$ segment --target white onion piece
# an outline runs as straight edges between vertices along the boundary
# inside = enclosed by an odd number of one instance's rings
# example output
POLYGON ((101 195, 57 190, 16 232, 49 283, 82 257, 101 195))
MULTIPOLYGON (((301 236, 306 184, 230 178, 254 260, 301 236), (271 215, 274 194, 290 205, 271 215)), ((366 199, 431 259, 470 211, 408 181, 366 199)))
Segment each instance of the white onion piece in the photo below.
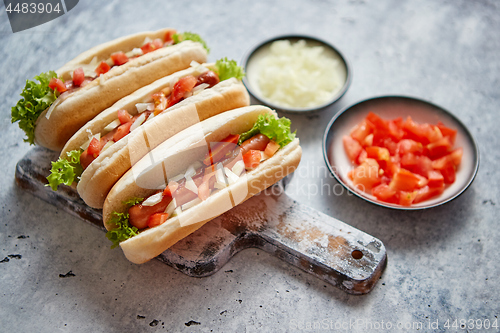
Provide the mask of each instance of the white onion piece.
POLYGON ((209 71, 210 70, 206 67, 202 65, 200 65, 196 67, 193 73, 194 76, 197 76, 209 71))
POLYGON ((269 158, 263 151, 260 151, 261 155, 261 157, 260 162, 261 162, 269 158))
POLYGON ((240 160, 236 162, 232 168, 232 172, 237 176, 239 177, 245 169, 245 165, 243 161, 241 160, 240 160))
POLYGON ((175 210, 177 205, 176 206, 176 201, 174 197, 173 199, 166 208, 164 212, 168 214, 169 214, 170 217, 174 211, 175 210))
POLYGON ((192 179, 193 178, 186 178, 185 187, 187 189, 198 195, 198 189, 196 185, 192 179))
POLYGON ((89 139, 80 147, 81 149, 86 150, 88 147, 91 141, 95 138, 99 141, 100 141, 100 133, 94 134, 96 135, 91 135, 91 133, 90 129, 87 129, 87 131, 90 135, 89 134, 89 139))
POLYGON ((90 77, 94 78, 98 75, 97 74, 95 71, 98 65, 98 62, 97 57, 94 57, 89 64, 85 64, 77 65, 77 67, 75 68, 82 67, 84 74, 85 77, 90 77))
POLYGON ((153 206, 161 202, 162 198, 163 198, 163 194, 162 192, 158 192, 158 193, 151 196, 142 202, 142 205, 145 206, 153 206))
POLYGON ((136 129, 141 125, 143 124, 146 119, 146 114, 144 113, 142 113, 134 122, 130 128, 130 132, 134 131, 136 129))
POLYGON ((239 177, 230 170, 229 168, 225 167, 224 170, 225 174, 227 177, 229 184, 232 184, 238 181, 239 177))
POLYGON ((192 60, 190 64, 190 67, 195 67, 200 66, 200 63, 196 62, 198 61, 192 60))
POLYGON ((191 97, 193 94, 193 92, 191 91, 187 92, 183 95, 184 100, 185 99, 191 97))
POLYGON ((137 56, 143 55, 143 53, 142 49, 138 48, 134 48, 134 49, 130 51, 125 53, 125 55, 129 58, 137 56))
POLYGON ((154 113, 151 113, 147 119, 146 118, 146 122, 147 122, 151 120, 155 117, 154 113))
POLYGON ((194 87, 191 92, 192 92, 193 95, 195 95, 199 93, 205 89, 209 87, 209 84, 205 83, 203 83, 199 85, 194 87))
POLYGON ((150 42, 152 42, 152 39, 148 36, 147 36, 144 41, 142 45, 144 45, 150 42))
POLYGON ((153 111, 154 109, 154 103, 138 103, 134 106, 136 106, 138 113, 141 113, 147 110, 149 111, 153 111))
POLYGON ((202 200, 198 197, 191 201, 181 206, 183 211, 192 207, 202 202, 202 200))
POLYGON ((111 67, 115 66, 114 65, 114 60, 113 62, 112 58, 108 58, 105 62, 111 67))
POLYGON ((121 125, 121 123, 119 119, 115 119, 104 128, 105 133, 106 132, 109 132, 116 128, 117 127, 121 125))
POLYGON ((181 214, 182 213, 182 209, 181 206, 178 206, 174 211, 171 216, 173 217, 181 214))
POLYGON ((114 144, 114 142, 115 141, 111 140, 109 141, 105 144, 101 150, 101 153, 108 149, 108 148, 114 144))
MULTIPOLYGON (((49 119, 51 115, 51 114, 57 105, 58 105, 63 101, 59 98, 57 98, 51 105, 48 110, 45 116, 47 120, 48 119, 49 119)), ((61 97, 60 95, 59 97, 61 97)))
POLYGON ((196 173, 196 171, 193 165, 190 165, 187 169, 184 175, 184 176, 187 180, 187 178, 192 178, 196 173))
POLYGON ((227 185, 225 176, 223 172, 223 168, 221 163, 218 163, 216 166, 216 173, 215 171, 216 180, 215 187, 219 189, 226 187, 227 185))

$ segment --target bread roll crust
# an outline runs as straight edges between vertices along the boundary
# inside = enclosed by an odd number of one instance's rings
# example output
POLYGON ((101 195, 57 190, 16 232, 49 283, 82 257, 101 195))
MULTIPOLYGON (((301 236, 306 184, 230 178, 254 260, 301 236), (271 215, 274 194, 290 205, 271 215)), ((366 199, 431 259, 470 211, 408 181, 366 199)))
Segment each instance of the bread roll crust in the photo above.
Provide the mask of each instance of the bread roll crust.
MULTIPOLYGON (((213 194, 206 200, 190 208, 179 215, 169 219, 159 226, 142 231, 140 234, 120 243, 122 249, 125 255, 130 261, 138 264, 143 263, 160 254, 181 239, 187 236, 223 212, 205 219, 205 213, 215 207, 223 206, 229 192, 233 195, 245 186, 247 191, 238 201, 239 204, 275 183, 296 169, 300 161, 302 151, 299 143, 299 139, 295 139, 270 158, 261 163, 258 167, 246 173, 246 179, 241 177, 239 181, 213 194), (180 218, 188 220, 192 218, 199 222, 181 227, 180 218)), ((262 106, 249 106, 224 113, 211 118, 202 123, 204 133, 203 140, 210 142, 220 141, 230 134, 245 132, 253 126, 259 114, 267 113, 276 115, 274 111, 262 106)), ((122 202, 133 197, 145 197, 152 194, 154 190, 141 188, 136 182, 134 176, 149 169, 152 165, 144 158, 135 165, 134 170, 129 170, 113 187, 107 197, 104 205, 103 214, 104 225, 109 231, 114 226, 109 223, 112 212, 124 212, 128 209, 122 202)), ((179 161, 174 157, 179 152, 200 142, 199 138, 193 140, 192 128, 188 128, 163 143, 153 151, 158 156, 164 156, 162 163, 166 169, 172 169, 174 173, 181 171, 182 166, 187 167, 191 161, 179 161)), ((150 172, 152 177, 156 176, 150 172)))
MULTIPOLYGON (((120 99, 130 94, 136 90, 160 78, 189 67, 190 63, 194 60, 200 63, 206 62, 207 52, 200 43, 185 41, 178 44, 156 50, 131 60, 123 65, 114 67, 108 72, 95 79, 84 87, 72 93, 55 108, 48 120, 46 117, 47 109, 40 115, 35 126, 35 140, 37 144, 56 151, 60 151, 68 139, 81 127, 88 121, 120 99)), ((71 61, 56 72, 66 80, 71 78, 70 73, 81 64, 89 63, 95 55, 100 59, 107 59, 113 52, 127 50, 140 46, 147 36, 153 39, 164 35, 170 29, 163 29, 156 32, 137 34, 106 43, 85 52, 71 61)))

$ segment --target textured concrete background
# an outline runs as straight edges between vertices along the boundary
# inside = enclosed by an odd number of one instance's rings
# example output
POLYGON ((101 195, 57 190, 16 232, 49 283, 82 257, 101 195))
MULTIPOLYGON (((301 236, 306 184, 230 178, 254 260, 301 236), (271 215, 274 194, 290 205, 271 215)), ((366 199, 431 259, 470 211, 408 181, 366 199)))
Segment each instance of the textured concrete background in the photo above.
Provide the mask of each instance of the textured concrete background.
POLYGON ((500 53, 500 19, 498 2, 457 0, 385 1, 190 1, 81 1, 73 10, 56 20, 23 32, 12 34, 3 5, 0 9, 0 104, 0 151, 1 187, 0 259, 17 253, 22 256, 0 263, 0 330, 4 332, 118 332, 157 331, 190 332, 300 331, 318 323, 326 330, 344 327, 343 331, 368 332, 390 323, 394 332, 397 327, 419 322, 425 326, 419 331, 430 331, 427 324, 437 322, 440 331, 449 331, 444 326, 447 320, 498 320, 500 299, 499 228, 499 178, 495 171, 500 155, 498 134, 500 53), (387 248, 389 261, 384 275, 371 293, 364 296, 351 296, 259 250, 247 250, 238 254, 218 273, 202 279, 188 277, 157 261, 138 266, 128 262, 119 250, 110 251, 108 241, 100 231, 17 188, 14 181, 15 163, 31 148, 22 142, 23 134, 10 120, 10 106, 14 105, 26 80, 43 71, 57 68, 84 50, 118 36, 166 26, 202 34, 212 49, 210 61, 226 55, 239 60, 252 45, 274 35, 296 32, 315 35, 331 42, 344 52, 354 69, 352 85, 340 102, 318 113, 289 116, 298 130, 304 151, 303 162, 287 191, 293 198, 346 222, 382 240, 387 248), (423 98, 450 110, 467 125, 477 141, 481 152, 480 170, 472 186, 460 197, 444 206, 425 211, 401 212, 380 208, 345 193, 339 196, 329 193, 317 194, 311 189, 337 185, 336 181, 327 174, 321 154, 321 139, 328 120, 341 108, 364 98, 387 94, 403 94, 423 98), (60 278, 70 271, 75 275, 60 278))

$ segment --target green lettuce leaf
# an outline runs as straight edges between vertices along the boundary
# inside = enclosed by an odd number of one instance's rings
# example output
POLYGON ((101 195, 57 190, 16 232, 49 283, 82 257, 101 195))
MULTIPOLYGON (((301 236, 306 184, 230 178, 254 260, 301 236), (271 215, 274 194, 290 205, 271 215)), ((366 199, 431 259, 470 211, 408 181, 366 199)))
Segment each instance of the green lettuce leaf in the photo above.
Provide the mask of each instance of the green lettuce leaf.
POLYGON ((259 115, 258 119, 254 125, 249 131, 242 134, 240 136, 238 144, 240 145, 246 140, 260 133, 267 136, 269 139, 273 140, 283 147, 295 139, 296 132, 291 133, 290 130, 291 121, 287 118, 284 117, 277 119, 271 114, 267 114, 263 115, 259 115))
POLYGON ((73 182, 78 181, 78 177, 80 177, 83 172, 80 162, 80 157, 83 150, 74 150, 67 153, 67 158, 60 158, 56 161, 52 162, 51 174, 47 177, 48 183, 46 186, 50 186, 56 192, 58 185, 63 184, 70 186, 73 182))
POLYGON ((121 202, 129 208, 135 205, 144 201, 144 198, 135 197, 128 200, 121 202))
POLYGON ((215 71, 218 75, 221 82, 228 79, 234 77, 239 80, 240 80, 246 75, 242 67, 238 66, 236 60, 228 60, 227 58, 223 58, 216 61, 215 66, 215 71))
POLYGON ((195 42, 199 42, 206 50, 208 54, 210 52, 210 48, 208 47, 206 43, 198 34, 189 32, 184 32, 182 33, 178 33, 173 35, 172 38, 174 42, 174 44, 177 44, 181 42, 186 40, 190 40, 195 42))
POLYGON ((48 86, 51 79, 57 77, 57 74, 53 71, 48 71, 50 72, 42 73, 34 78, 34 80, 27 80, 26 85, 21 94, 23 98, 19 100, 15 106, 11 108, 12 123, 19 122, 19 127, 25 132, 27 137, 24 141, 34 145, 34 133, 36 121, 42 112, 49 107, 57 98, 48 86))
MULTIPOLYGON (((138 234, 138 229, 129 225, 129 213, 121 213, 113 212, 109 223, 116 226, 111 230, 106 233, 106 237, 114 244, 110 247, 112 249, 118 246, 120 242, 128 239, 138 234)), ((121 202, 128 207, 127 209, 135 205, 144 201, 144 198, 135 197, 128 200, 121 202)))
POLYGON ((106 236, 113 244, 110 249, 116 248, 120 242, 124 241, 134 236, 138 235, 138 229, 129 225, 129 213, 121 213, 113 212, 109 223, 114 225, 116 227, 106 233, 106 236))

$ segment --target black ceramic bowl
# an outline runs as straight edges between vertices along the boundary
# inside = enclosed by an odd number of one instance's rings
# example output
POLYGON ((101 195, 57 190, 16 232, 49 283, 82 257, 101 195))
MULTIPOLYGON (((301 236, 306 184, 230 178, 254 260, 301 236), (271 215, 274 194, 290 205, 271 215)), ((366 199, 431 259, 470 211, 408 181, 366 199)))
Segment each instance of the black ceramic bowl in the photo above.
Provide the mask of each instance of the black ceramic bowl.
POLYGON ((351 80, 351 73, 350 66, 348 62, 339 50, 329 43, 325 41, 315 37, 304 35, 283 35, 271 38, 259 43, 251 49, 244 57, 241 62, 245 69, 246 75, 243 81, 246 87, 253 96, 262 103, 274 109, 291 112, 305 112, 318 110, 326 107, 335 102, 343 96, 349 87, 351 80), (324 51, 334 59, 337 59, 339 68, 339 84, 337 89, 332 92, 331 96, 326 102, 310 107, 294 107, 284 106, 270 100, 263 95, 258 84, 258 79, 259 73, 262 67, 261 63, 262 59, 270 53, 270 47, 272 43, 279 40, 289 40, 292 44, 300 40, 305 40, 307 46, 320 46, 324 47, 324 51))
POLYGON ((328 125, 323 138, 323 152, 325 161, 332 175, 347 189, 358 197, 380 206, 403 210, 416 210, 434 207, 451 201, 465 191, 474 179, 479 167, 479 152, 476 142, 464 124, 451 113, 433 104, 416 98, 400 96, 386 96, 368 99, 357 103, 342 110, 335 115, 328 125), (384 119, 394 119, 398 117, 405 119, 409 115, 416 123, 427 123, 436 124, 440 120, 445 126, 458 130, 454 148, 463 147, 462 161, 457 170, 455 182, 447 187, 441 195, 408 207, 379 201, 372 195, 355 188, 347 173, 355 167, 346 155, 343 145, 343 135, 349 135, 352 128, 363 120, 370 111, 374 112, 384 119))

